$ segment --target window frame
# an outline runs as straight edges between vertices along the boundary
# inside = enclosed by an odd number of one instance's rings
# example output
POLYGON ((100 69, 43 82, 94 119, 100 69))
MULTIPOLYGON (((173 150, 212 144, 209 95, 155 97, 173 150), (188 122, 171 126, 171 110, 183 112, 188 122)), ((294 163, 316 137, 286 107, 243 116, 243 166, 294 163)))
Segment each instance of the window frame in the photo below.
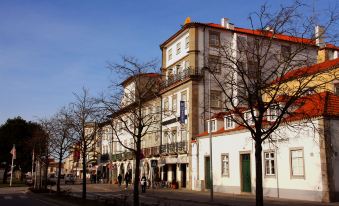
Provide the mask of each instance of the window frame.
POLYGON ((225 131, 227 129, 231 129, 235 128, 235 123, 233 119, 233 115, 228 115, 224 117, 224 127, 225 131), (230 123, 231 126, 228 126, 228 123, 230 123), (228 120, 231 122, 228 122, 226 121, 228 120))
POLYGON ((172 60, 173 56, 173 52, 171 47, 168 51, 168 60, 172 60))
POLYGON ((177 112, 177 94, 174 94, 172 97, 172 112, 175 113, 177 112))
POLYGON ((224 177, 230 177, 230 162, 229 153, 222 153, 221 156, 221 176, 224 177), (227 170, 227 174, 224 173, 224 166, 225 166, 227 170), (222 157, 227 157, 226 161, 223 160, 225 159, 222 157), (226 165, 224 165, 224 161, 225 162, 226 162, 226 165))
POLYGON ((212 47, 219 47, 220 45, 220 32, 214 31, 209 31, 209 46, 212 47), (217 39, 213 39, 210 37, 215 36, 216 38, 217 39), (214 41, 216 42, 213 42, 214 41))
POLYGON ((176 53, 177 55, 181 53, 181 42, 177 42, 176 45, 176 53))
POLYGON ((222 103, 222 92, 218 90, 210 90, 210 106, 213 108, 221 108, 222 104, 221 101, 222 103), (216 97, 215 99, 213 98, 212 100, 212 97, 216 97), (211 103, 214 102, 215 102, 215 104, 211 103))
POLYGON ((273 150, 268 150, 263 152, 264 168, 264 173, 265 177, 275 177, 276 175, 276 152, 273 150), (270 170, 270 174, 267 173, 267 166, 266 161, 269 161, 270 170), (273 160, 273 165, 274 175, 272 172, 272 167, 271 163, 273 160), (269 157, 267 158, 266 159, 266 154, 269 154, 269 157), (273 152, 274 156, 272 159, 271 155, 273 152))
POLYGON ((221 73, 220 56, 212 55, 208 55, 208 64, 210 68, 210 70, 216 74, 220 74, 221 73), (213 63, 216 66, 212 66, 213 63))
POLYGON ((212 119, 208 120, 208 133, 210 133, 210 129, 213 131, 211 132, 216 132, 217 130, 217 119, 213 118, 215 119, 212 119), (215 123, 211 125, 211 129, 210 126, 211 122, 215 123))
POLYGON ((291 179, 299 179, 297 178, 305 179, 305 161, 304 148, 300 147, 296 147, 298 148, 290 148, 289 153, 290 169, 290 175, 291 179), (302 175, 297 174, 297 175, 293 173, 293 160, 292 153, 295 151, 301 151, 302 157, 301 156, 302 160, 302 165, 303 167, 302 171, 302 175))
MULTIPOLYGON (((253 117, 251 113, 251 110, 248 110, 243 113, 244 117, 244 120, 250 125, 254 125, 255 124, 255 120, 254 122, 253 117), (250 118, 246 118, 246 114, 249 114, 250 118), (247 122, 250 120, 251 120, 251 122, 247 122)), ((254 116, 258 115, 257 114, 256 110, 252 111, 254 112, 254 116)))
POLYGON ((186 36, 185 39, 185 49, 188 49, 189 47, 189 36, 186 36))
POLYGON ((277 104, 273 104, 275 105, 271 105, 268 110, 267 120, 270 121, 275 121, 280 114, 280 108, 279 110, 280 106, 277 104), (272 111, 275 111, 273 115, 272 111))

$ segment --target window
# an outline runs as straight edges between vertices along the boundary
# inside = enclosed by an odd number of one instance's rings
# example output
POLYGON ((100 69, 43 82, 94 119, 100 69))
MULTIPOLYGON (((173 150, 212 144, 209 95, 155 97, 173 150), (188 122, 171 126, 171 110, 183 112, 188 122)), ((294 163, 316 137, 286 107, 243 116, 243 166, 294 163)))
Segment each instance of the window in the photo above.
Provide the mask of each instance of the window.
POLYGON ((241 36, 237 35, 237 48, 240 53, 245 52, 247 43, 246 40, 246 36, 241 36))
POLYGON ((172 49, 169 49, 168 52, 168 59, 171 60, 172 58, 172 49))
POLYGON ((168 97, 165 97, 164 100, 164 112, 168 112, 169 110, 169 106, 168 97))
POLYGON ((279 115, 280 113, 279 105, 273 105, 269 108, 268 113, 269 113, 268 118, 267 116, 268 121, 275 121, 279 115))
POLYGON ((221 157, 221 168, 222 176, 226 176, 229 177, 229 155, 227 154, 222 154, 221 157))
POLYGON ((285 45, 281 45, 281 54, 282 60, 285 60, 286 61, 290 58, 291 54, 291 46, 285 45))
MULTIPOLYGON (((248 111, 244 113, 244 118, 246 122, 250 125, 254 124, 254 121, 252 116, 251 111, 248 111)), ((254 110, 254 115, 255 117, 256 113, 254 110)))
POLYGON ((220 44, 220 33, 216 32, 214 32, 210 31, 209 34, 209 45, 211 46, 218 47, 220 44))
POLYGON ((178 42, 176 45, 176 54, 180 54, 181 52, 181 42, 178 42))
POLYGON ((226 129, 234 128, 234 122, 231 116, 226 116, 224 120, 225 125, 224 126, 225 130, 226 129))
POLYGON ((220 74, 221 70, 221 65, 220 58, 219 56, 209 55, 208 60, 208 65, 211 71, 214 73, 220 74))
POLYGON ((174 114, 177 110, 177 95, 173 95, 172 98, 172 111, 174 114))
POLYGON ((290 150, 291 172, 291 176, 294 177, 303 177, 304 175, 304 164, 303 149, 292 149, 294 150, 290 150))
POLYGON ((210 132, 210 125, 211 123, 211 128, 212 132, 215 132, 217 129, 217 124, 216 126, 217 121, 215 120, 209 120, 208 123, 208 132, 210 132))
POLYGON ((169 133, 170 132, 166 131, 164 133, 163 140, 163 144, 167 144, 168 143, 169 133))
POLYGON ((221 106, 221 92, 219 91, 211 90, 210 93, 211 93, 210 95, 211 107, 216 108, 220 108, 221 106))
POLYGON ((334 83, 334 94, 338 96, 339 96, 339 82, 335 82, 337 83, 334 83))
POLYGON ((260 70, 259 72, 258 63, 255 61, 250 61, 250 59, 247 63, 247 73, 248 79, 256 80, 258 77, 260 70))
POLYGON ((172 128, 171 135, 172 142, 176 142, 177 138, 177 131, 176 127, 174 128, 172 128))
POLYGON ((189 47, 189 37, 188 35, 185 39, 185 48, 188 49, 189 47))
POLYGON ((274 175, 275 175, 275 153, 273 152, 264 152, 265 169, 265 175, 269 176, 274 175))

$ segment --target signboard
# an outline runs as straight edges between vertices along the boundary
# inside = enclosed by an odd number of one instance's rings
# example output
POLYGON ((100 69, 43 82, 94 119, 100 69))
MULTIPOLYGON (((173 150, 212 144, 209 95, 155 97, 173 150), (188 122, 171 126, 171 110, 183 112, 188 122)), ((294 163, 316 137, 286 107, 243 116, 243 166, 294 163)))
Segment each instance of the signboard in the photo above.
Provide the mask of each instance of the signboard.
POLYGON ((181 124, 184 124, 185 122, 185 101, 180 101, 180 119, 179 120, 181 124))
POLYGON ((156 168, 154 167, 158 167, 157 166, 158 161, 156 160, 151 160, 151 167, 156 168))

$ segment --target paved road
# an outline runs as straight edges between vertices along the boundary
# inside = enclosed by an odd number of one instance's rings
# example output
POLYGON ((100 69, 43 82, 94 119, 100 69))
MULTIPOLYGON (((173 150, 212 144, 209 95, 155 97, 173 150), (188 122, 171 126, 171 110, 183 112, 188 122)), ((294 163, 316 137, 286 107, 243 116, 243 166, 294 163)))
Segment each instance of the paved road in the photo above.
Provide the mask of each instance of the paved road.
MULTIPOLYGON (((200 192, 188 190, 158 189, 150 189, 145 193, 140 193, 140 198, 142 202, 153 203, 157 203, 161 206, 162 205, 196 205, 203 206, 207 205, 230 206, 255 205, 255 199, 254 195, 238 195, 219 193, 214 193, 214 201, 210 203, 210 197, 208 192, 200 192)), ((126 190, 124 188, 120 188, 116 185, 104 184, 88 184, 87 187, 87 197, 90 199, 110 198, 128 196, 131 200, 132 196, 132 192, 131 187, 126 190)), ((291 200, 274 198, 265 198, 265 205, 276 206, 289 205, 312 206, 321 206, 328 205, 339 206, 339 203, 328 203, 330 204, 316 202, 291 200)), ((81 197, 81 193, 82 189, 81 185, 73 185, 71 186, 63 186, 63 188, 70 190, 74 196, 81 197)))
POLYGON ((50 198, 47 198, 43 196, 34 194, 30 192, 29 191, 27 187, 7 187, 5 188, 0 188, 0 205, 3 206, 63 206, 67 205, 70 206, 74 206, 71 204, 66 204, 63 202, 57 201, 50 198))

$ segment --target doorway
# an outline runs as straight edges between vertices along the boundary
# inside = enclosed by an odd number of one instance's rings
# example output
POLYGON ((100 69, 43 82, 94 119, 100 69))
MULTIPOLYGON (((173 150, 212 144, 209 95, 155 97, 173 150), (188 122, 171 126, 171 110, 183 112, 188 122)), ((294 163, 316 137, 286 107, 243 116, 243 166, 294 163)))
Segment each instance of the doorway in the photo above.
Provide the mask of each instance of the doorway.
POLYGON ((210 173, 211 175, 210 170, 211 172, 210 167, 210 158, 211 157, 207 156, 205 158, 205 188, 207 189, 211 189, 211 180, 210 173))
POLYGON ((186 167, 187 169, 186 164, 182 164, 180 165, 181 169, 181 186, 182 188, 186 188, 186 176, 187 174, 186 169, 186 167))
POLYGON ((244 192, 251 192, 251 181, 250 160, 250 154, 240 154, 241 166, 241 191, 244 192))

